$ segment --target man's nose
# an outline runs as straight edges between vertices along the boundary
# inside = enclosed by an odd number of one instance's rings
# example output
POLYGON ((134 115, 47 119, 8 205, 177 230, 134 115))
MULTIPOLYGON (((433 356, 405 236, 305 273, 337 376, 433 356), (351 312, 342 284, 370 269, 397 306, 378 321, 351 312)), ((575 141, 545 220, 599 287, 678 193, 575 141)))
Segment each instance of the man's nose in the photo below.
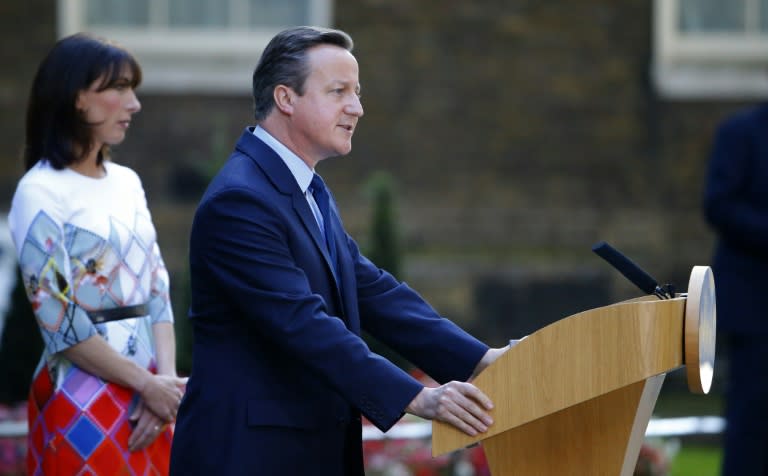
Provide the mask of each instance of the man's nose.
POLYGON ((359 95, 354 95, 352 100, 347 106, 345 110, 346 113, 359 117, 363 117, 364 113, 363 107, 359 95))

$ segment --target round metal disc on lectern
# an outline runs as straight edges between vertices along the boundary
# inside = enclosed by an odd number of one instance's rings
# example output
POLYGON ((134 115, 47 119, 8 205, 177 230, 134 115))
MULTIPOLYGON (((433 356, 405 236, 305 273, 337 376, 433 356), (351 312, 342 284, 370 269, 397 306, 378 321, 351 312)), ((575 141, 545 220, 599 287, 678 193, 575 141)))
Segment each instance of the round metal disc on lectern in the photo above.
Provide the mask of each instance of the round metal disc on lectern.
POLYGON ((714 278, 710 266, 694 266, 690 277, 687 296, 685 315, 684 351, 688 385, 689 389, 692 393, 705 394, 709 392, 712 382, 715 357, 716 325, 716 306, 714 278))

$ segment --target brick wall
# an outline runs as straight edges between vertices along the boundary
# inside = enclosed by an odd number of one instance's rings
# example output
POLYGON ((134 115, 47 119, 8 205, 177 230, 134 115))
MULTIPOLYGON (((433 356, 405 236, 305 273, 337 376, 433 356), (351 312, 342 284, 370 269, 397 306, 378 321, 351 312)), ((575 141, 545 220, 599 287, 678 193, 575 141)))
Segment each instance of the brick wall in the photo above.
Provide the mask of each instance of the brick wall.
MULTIPOLYGON (((540 313, 544 321, 636 294, 635 290, 588 250, 594 242, 604 238, 623 250, 663 281, 673 281, 685 289, 691 265, 708 263, 712 237, 701 218, 699 206, 705 161, 716 122, 743 104, 723 101, 672 102, 658 98, 648 81, 651 52, 651 2, 640 0, 568 2, 429 0, 336 0, 335 24, 353 35, 360 67, 365 111, 350 156, 329 160, 318 167, 334 190, 349 231, 365 246, 369 211, 361 186, 375 170, 389 171, 397 180, 399 217, 405 245, 405 278, 445 313, 495 340, 514 331, 501 317, 514 312, 528 327, 540 313), (527 296, 513 301, 502 299, 506 293, 527 296), (563 305, 546 306, 549 297, 563 305)), ((211 170, 224 158, 252 114, 249 96, 159 96, 139 93, 143 106, 126 142, 116 152, 117 160, 132 166, 142 175, 167 261, 178 283, 183 283, 188 232, 194 206, 211 170)), ((28 84, 37 62, 54 39, 54 0, 12 0, 0 5, 0 36, 8 47, 1 49, 3 69, 0 75, 0 199, 7 203, 20 170, 18 156, 28 84)))
POLYGON ((0 40, 3 46, 0 50, 0 209, 7 209, 15 187, 15 183, 23 170, 21 158, 27 98, 32 78, 39 62, 55 39, 55 0, 10 0, 0 2, 0 40))

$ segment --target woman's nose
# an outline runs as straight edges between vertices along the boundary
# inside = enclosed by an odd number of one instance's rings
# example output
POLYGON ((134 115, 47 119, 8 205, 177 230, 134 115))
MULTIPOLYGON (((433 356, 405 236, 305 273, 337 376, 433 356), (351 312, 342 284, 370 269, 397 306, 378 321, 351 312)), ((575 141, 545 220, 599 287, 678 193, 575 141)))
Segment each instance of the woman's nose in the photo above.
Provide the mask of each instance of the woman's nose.
POLYGON ((131 113, 135 113, 141 111, 141 104, 134 90, 130 90, 130 97, 127 104, 127 108, 131 113))

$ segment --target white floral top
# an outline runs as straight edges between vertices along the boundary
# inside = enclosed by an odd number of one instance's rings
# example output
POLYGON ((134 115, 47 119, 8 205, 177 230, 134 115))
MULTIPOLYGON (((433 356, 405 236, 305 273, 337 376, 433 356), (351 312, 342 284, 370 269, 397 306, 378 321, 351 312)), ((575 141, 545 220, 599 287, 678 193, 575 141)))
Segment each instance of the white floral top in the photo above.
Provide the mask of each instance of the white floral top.
POLYGON ((141 366, 148 367, 155 355, 150 324, 158 322, 172 322, 173 318, 168 291, 168 275, 161 257, 143 188, 137 174, 129 168, 105 160, 106 176, 98 179, 82 175, 70 169, 55 170, 45 161, 40 161, 24 175, 17 186, 9 216, 9 223, 18 256, 22 277, 45 343, 43 360, 55 376, 54 365, 67 363, 58 352, 82 341, 98 332, 119 352, 134 359, 141 366), (88 318, 87 311, 133 305, 148 303, 149 316, 95 324, 88 318))

